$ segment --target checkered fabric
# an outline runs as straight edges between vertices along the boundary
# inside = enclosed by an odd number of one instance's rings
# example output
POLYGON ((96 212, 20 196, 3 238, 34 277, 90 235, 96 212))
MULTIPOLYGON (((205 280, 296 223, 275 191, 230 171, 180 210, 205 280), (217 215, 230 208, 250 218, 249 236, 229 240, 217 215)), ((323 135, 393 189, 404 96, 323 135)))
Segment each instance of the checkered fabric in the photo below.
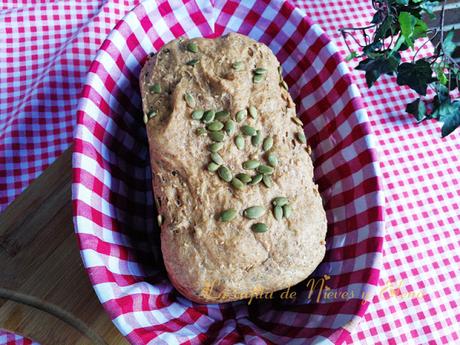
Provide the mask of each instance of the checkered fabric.
MULTIPOLYGON (((459 268, 459 201, 458 158, 459 146, 458 133, 440 140, 439 124, 427 121, 417 126, 404 112, 404 104, 414 96, 407 89, 398 87, 390 77, 380 81, 369 91, 364 85, 362 74, 354 73, 355 80, 363 94, 372 129, 377 138, 380 164, 386 196, 386 230, 382 272, 378 281, 383 293, 376 296, 360 324, 351 336, 345 331, 334 342, 381 344, 437 344, 458 343, 460 314, 457 296, 460 289, 459 268), (385 288, 388 281, 397 287, 402 280, 401 293, 422 291, 423 298, 404 298, 385 288)), ((15 1, 1 0, 0 8, 0 212, 69 145, 72 139, 78 97, 91 61, 103 40, 121 16, 135 5, 135 1, 15 1)), ((105 257, 89 255, 95 262, 88 263, 90 276, 108 283, 95 284, 96 291, 118 327, 123 330, 140 319, 144 328, 139 331, 141 338, 129 337, 133 341, 164 332, 189 330, 186 326, 193 321, 197 332, 205 330, 206 321, 218 321, 206 330, 227 341, 257 343, 256 335, 263 336, 266 342, 274 341, 263 331, 268 322, 249 326, 244 314, 235 314, 234 307, 223 310, 214 306, 199 307, 179 321, 182 309, 176 308, 177 303, 188 303, 178 296, 171 296, 169 284, 145 267, 139 267, 133 259, 142 258, 142 246, 137 246, 136 258, 132 258, 133 242, 143 242, 145 234, 134 232, 134 238, 119 230, 123 221, 133 221, 132 226, 140 229, 144 224, 140 216, 150 209, 151 199, 146 201, 142 191, 148 186, 146 173, 137 157, 131 157, 108 177, 97 164, 89 174, 103 177, 91 185, 97 196, 98 208, 80 207, 83 217, 97 222, 87 222, 88 242, 101 238, 88 253, 106 253, 105 257), (144 305, 153 305, 164 313, 151 312, 147 316, 132 312, 126 319, 113 316, 144 305), (135 181, 127 185, 121 183, 127 167, 140 165, 135 181), (105 186, 120 183, 119 189, 130 187, 130 201, 105 186), (114 201, 117 206, 134 214, 120 214, 116 221, 105 216, 111 214, 114 201), (232 338, 230 330, 235 327, 246 335, 245 339, 232 338), (165 324, 166 329, 152 327, 152 321, 165 324), (147 284, 138 284, 145 276, 149 276, 147 284), (130 294, 138 294, 137 300, 129 298, 130 294), (125 296, 114 302, 114 296, 125 296), (122 258, 125 263, 121 264, 115 258, 122 258), (152 299, 151 295, 167 297, 152 299), (174 317, 174 322, 164 322, 174 317), (112 243, 124 243, 114 247, 112 243)), ((368 1, 298 0, 294 3, 323 28, 344 54, 344 46, 337 32, 338 27, 367 23, 372 11, 368 1)), ((136 132, 139 123, 114 123, 109 121, 109 129, 102 128, 95 121, 91 130, 105 143, 110 142, 113 147, 141 148, 146 143, 138 143, 146 134, 136 132), (108 134, 115 126, 120 131, 135 132, 133 137, 114 138, 108 134)), ((106 150, 101 157, 95 150, 92 157, 99 163, 110 164, 119 157, 106 150)), ((348 256, 363 252, 359 247, 345 248, 335 259, 343 263, 348 256)), ((295 82, 293 69, 285 75, 290 85, 292 94, 301 92, 295 82)), ((208 21, 215 17, 215 9, 200 3, 208 21)), ((306 122, 323 110, 324 103, 331 103, 326 101, 302 119, 306 122)), ((290 314, 289 325, 295 325, 303 319, 290 314)), ((320 87, 322 81, 320 77, 305 92, 320 87)), ((344 243, 339 235, 331 246, 338 247, 344 243)), ((352 331, 358 319, 350 320, 346 328, 352 331)), ((256 23, 261 18, 252 14, 245 19, 256 23)), ((356 232, 355 241, 363 241, 364 237, 356 232)), ((162 15, 176 8, 162 8, 162 15)), ((161 22, 155 22, 153 26, 161 31, 161 22)), ((349 192, 346 200, 358 197, 349 192)), ((80 243, 86 242, 81 229, 80 243)), ((152 219, 147 219, 147 227, 152 227, 152 219)), ((349 223, 343 222, 343 229, 348 229, 349 223)), ((106 80, 110 88, 115 81, 106 80)), ((284 333, 287 328, 281 327, 278 332, 284 333)), ((316 129, 307 127, 307 134, 316 129)), ((244 1, 250 7, 254 1, 244 1)), ((355 173, 352 179, 362 177, 355 173)), ((363 198, 360 207, 367 203, 363 198)))
POLYGON ((9 332, 5 330, 0 329, 0 345, 40 345, 40 344, 20 335, 9 332))

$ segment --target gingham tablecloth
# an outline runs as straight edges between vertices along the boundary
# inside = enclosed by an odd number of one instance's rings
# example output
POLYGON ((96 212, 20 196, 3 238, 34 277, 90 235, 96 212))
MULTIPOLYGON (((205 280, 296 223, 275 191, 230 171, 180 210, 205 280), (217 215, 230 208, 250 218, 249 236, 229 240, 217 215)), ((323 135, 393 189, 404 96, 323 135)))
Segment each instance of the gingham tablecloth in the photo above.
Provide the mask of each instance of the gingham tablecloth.
MULTIPOLYGON (((438 123, 426 121, 417 125, 404 111, 405 104, 416 96, 405 88, 399 88, 390 77, 380 81, 369 91, 365 86, 363 75, 355 71, 355 78, 365 101, 373 130, 379 144, 379 156, 386 194, 386 230, 382 270, 380 274, 380 291, 348 342, 358 344, 459 344, 460 306, 459 296, 460 290, 460 141, 458 132, 442 140, 438 123)), ((78 96, 88 68, 99 46, 115 24, 137 1, 107 0, 103 1, 15 1, 0 0, 0 212, 68 147, 72 140, 78 96)), ((327 32, 345 55, 345 47, 337 31, 340 27, 366 24, 372 15, 370 0, 298 0, 294 3, 302 9, 327 32)), ((3 341, 4 335, 0 331, 0 344, 17 344, 3 341)))

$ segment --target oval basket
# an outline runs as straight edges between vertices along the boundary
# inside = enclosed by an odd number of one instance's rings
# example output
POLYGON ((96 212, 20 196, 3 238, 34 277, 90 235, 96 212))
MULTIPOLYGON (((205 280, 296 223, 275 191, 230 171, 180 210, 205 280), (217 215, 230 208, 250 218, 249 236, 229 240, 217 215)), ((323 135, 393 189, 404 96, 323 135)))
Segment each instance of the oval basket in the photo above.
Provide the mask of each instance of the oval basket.
POLYGON ((346 67, 337 50, 323 31, 289 3, 281 1, 231 1, 144 1, 122 19, 104 42, 90 68, 79 104, 73 156, 73 196, 74 222, 84 264, 99 299, 120 331, 134 344, 285 344, 342 343, 365 311, 378 280, 383 233, 383 201, 373 140, 359 94, 346 67), (196 305, 180 295, 170 284, 162 263, 152 195, 149 155, 138 84, 138 75, 148 53, 158 51, 164 43, 183 35, 190 37, 217 37, 232 31, 242 33, 268 45, 282 64, 285 78, 313 152, 315 174, 328 216, 327 252, 324 260, 313 274, 314 281, 306 281, 293 288, 297 293, 296 299, 268 299, 212 305, 196 305))

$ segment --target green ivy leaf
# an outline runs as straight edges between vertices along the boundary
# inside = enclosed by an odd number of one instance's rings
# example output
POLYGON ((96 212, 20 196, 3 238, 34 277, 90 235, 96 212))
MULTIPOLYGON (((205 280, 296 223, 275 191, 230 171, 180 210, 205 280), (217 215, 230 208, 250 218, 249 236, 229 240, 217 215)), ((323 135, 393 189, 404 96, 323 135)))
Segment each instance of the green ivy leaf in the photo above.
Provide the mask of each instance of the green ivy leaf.
POLYGON ((396 0, 396 3, 402 5, 407 6, 409 4, 409 0, 396 0))
POLYGON ((406 44, 410 47, 413 48, 415 40, 422 37, 425 37, 428 28, 426 23, 422 20, 416 17, 408 12, 400 12, 398 19, 400 25, 402 38, 403 36, 406 44))
MULTIPOLYGON (((431 19, 435 18, 434 9, 440 4, 439 1, 426 1, 428 2, 423 2, 420 6, 420 7, 424 12, 428 14, 431 19)), ((419 2, 421 1, 416 1, 419 2)))
POLYGON ((443 50, 446 55, 451 56, 454 51, 455 51, 456 47, 456 45, 452 40, 454 36, 454 30, 452 30, 448 32, 444 39, 443 44, 443 50))
POLYGON ((454 102, 452 108, 452 112, 444 119, 444 123, 441 130, 443 138, 450 134, 451 133, 457 128, 460 126, 460 102, 454 102))
POLYGON ((388 58, 383 57, 373 58, 368 58, 360 62, 356 69, 365 71, 366 73, 365 75, 367 84, 369 88, 373 85, 382 74, 391 74, 397 70, 400 61, 400 57, 398 53, 398 55, 389 56, 388 58))
POLYGON ((413 115, 416 119, 419 122, 423 121, 426 117, 426 107, 424 101, 420 98, 419 98, 414 101, 406 105, 406 112, 407 112, 413 115))
POLYGON ((394 31, 393 32, 394 29, 393 24, 394 16, 390 15, 387 15, 387 16, 376 29, 375 34, 374 41, 380 40, 388 37, 392 35, 394 31))
POLYGON ((350 54, 345 57, 346 62, 347 61, 350 61, 355 58, 358 57, 358 53, 356 51, 352 51, 350 54))
POLYGON ((421 59, 413 63, 404 63, 398 66, 397 75, 397 81, 398 85, 406 85, 421 95, 426 95, 426 91, 429 84, 435 80, 432 76, 433 72, 430 65, 427 61, 421 59))

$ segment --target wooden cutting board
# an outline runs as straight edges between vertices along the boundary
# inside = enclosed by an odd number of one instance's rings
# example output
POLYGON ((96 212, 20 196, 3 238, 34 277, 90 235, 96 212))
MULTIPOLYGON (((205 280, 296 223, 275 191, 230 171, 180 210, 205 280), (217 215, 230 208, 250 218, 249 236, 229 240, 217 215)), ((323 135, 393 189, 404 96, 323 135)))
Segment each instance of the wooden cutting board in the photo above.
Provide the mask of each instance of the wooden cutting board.
POLYGON ((0 297, 0 328, 19 333, 31 338, 43 345, 124 344, 129 344, 116 329, 103 309, 96 296, 82 265, 72 222, 71 195, 71 147, 19 196, 0 216, 0 297))

